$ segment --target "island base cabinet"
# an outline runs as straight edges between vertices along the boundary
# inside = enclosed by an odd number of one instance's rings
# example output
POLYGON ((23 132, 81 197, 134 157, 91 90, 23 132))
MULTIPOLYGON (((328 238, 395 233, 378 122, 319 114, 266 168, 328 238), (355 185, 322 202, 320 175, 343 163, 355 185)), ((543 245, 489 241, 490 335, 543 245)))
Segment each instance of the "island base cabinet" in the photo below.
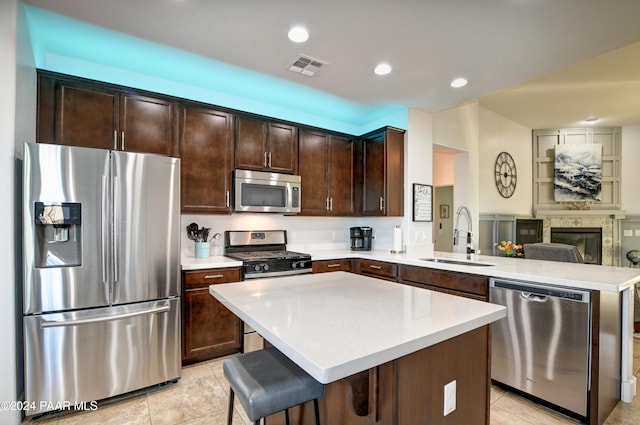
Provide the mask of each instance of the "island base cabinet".
MULTIPOLYGON (((352 376, 331 383, 326 386, 325 396, 320 399, 321 424, 360 425, 450 425, 489 424, 490 369, 489 364, 489 326, 485 326, 352 376), (444 416, 444 385, 456 380, 456 409, 444 416)), ((290 424, 315 425, 313 402, 290 409, 290 424)), ((267 425, 281 425, 285 423, 283 412, 267 417, 267 425)))
POLYGON ((489 364, 489 327, 486 326, 399 359, 397 372, 398 378, 398 424, 428 424, 432 425, 447 424, 489 424, 490 369, 489 364), (456 409, 446 416, 444 414, 444 386, 456 380, 456 409))

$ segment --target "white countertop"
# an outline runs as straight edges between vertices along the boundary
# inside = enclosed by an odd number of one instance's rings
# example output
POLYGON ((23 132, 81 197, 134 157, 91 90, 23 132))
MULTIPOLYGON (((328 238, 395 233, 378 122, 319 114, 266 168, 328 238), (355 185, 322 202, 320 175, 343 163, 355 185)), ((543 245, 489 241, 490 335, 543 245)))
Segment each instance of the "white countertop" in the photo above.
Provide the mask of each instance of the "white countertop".
MULTIPOLYGON (((437 252, 412 252, 397 254, 379 250, 370 251, 332 250, 312 250, 304 250, 311 255, 313 260, 326 260, 346 258, 361 258, 410 265, 482 275, 492 277, 512 279, 592 290, 611 292, 619 292, 640 282, 640 268, 631 268, 567 263, 504 257, 474 255, 473 259, 480 262, 494 264, 490 266, 457 265, 428 262, 420 259, 438 257, 465 260, 466 254, 437 252)), ((215 255, 208 258, 195 258, 193 248, 185 248, 182 252, 181 262, 183 270, 230 267, 240 267, 242 262, 215 255)))
POLYGON ((334 272, 254 280, 210 286, 210 293, 277 348, 320 382, 329 383, 398 358, 485 325, 506 316, 506 309, 501 306, 345 272, 334 272))
POLYGON ((640 282, 640 269, 636 268, 605 266, 547 261, 493 256, 474 255, 472 260, 493 265, 489 266, 456 265, 423 261, 422 258, 432 258, 436 257, 460 260, 465 260, 467 255, 458 253, 432 252, 411 252, 399 254, 393 254, 388 251, 353 251, 345 249, 341 251, 333 250, 329 251, 315 250, 310 251, 313 260, 326 260, 344 258, 360 258, 391 262, 402 264, 481 275, 491 277, 512 279, 591 290, 610 292, 619 292, 640 282))
MULTIPOLYGON (((192 270, 207 269, 231 267, 238 267, 242 266, 242 261, 234 260, 220 255, 220 256, 213 255, 206 258, 195 258, 195 247, 184 247, 181 252, 181 266, 182 270, 192 270)), ((213 252, 213 248, 212 246, 211 252, 213 252)))

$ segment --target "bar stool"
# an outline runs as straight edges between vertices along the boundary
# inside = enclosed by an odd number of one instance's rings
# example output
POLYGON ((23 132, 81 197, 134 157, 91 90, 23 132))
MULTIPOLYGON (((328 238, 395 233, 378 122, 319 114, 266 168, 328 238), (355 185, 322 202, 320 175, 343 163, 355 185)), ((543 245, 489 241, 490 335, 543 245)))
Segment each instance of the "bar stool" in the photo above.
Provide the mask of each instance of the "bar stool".
POLYGON ((228 416, 228 425, 232 424, 234 396, 236 393, 249 419, 256 425, 260 425, 260 419, 284 410, 286 423, 289 425, 288 409, 311 400, 314 400, 315 417, 316 425, 320 425, 318 398, 324 395, 324 385, 318 382, 276 349, 270 348, 236 355, 224 360, 223 365, 224 374, 230 385, 230 392, 228 416))

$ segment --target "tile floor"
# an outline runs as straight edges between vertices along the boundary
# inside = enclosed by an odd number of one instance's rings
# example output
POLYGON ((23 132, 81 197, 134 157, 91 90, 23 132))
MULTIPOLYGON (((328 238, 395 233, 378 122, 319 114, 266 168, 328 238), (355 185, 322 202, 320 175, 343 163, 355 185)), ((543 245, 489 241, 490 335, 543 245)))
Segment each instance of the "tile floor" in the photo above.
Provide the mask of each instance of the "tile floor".
MULTIPOLYGON (((102 404, 95 411, 63 414, 53 417, 46 417, 36 421, 25 420, 22 424, 65 425, 194 425, 226 425, 226 410, 228 401, 227 390, 228 386, 222 372, 222 361, 218 359, 213 361, 201 363, 183 368, 182 378, 178 383, 152 389, 133 397, 102 404)), ((576 424, 576 422, 522 398, 497 388, 491 388, 491 425, 541 425, 576 424)), ((630 403, 619 403, 604 425, 640 425, 640 394, 630 403)), ((640 339, 634 337, 634 373, 640 383, 640 339)), ((250 425, 250 422, 240 407, 236 406, 233 425, 250 425)))

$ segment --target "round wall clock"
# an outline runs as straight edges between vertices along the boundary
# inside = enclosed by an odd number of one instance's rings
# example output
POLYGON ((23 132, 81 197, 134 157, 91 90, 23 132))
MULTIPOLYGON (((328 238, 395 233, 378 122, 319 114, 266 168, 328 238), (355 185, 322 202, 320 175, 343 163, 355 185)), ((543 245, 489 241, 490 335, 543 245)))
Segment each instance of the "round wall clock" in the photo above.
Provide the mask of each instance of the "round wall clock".
POLYGON ((502 197, 507 198, 511 197, 515 191, 517 180, 517 174, 515 162, 509 153, 505 152, 501 152, 496 158, 495 167, 495 183, 498 191, 502 197))

